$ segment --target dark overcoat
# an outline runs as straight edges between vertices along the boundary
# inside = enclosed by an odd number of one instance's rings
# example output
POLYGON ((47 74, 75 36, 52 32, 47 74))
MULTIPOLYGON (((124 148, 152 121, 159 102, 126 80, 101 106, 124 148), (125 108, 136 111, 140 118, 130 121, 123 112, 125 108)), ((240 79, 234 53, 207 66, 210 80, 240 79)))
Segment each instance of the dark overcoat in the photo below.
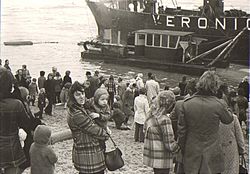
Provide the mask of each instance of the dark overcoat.
POLYGON ((185 102, 177 108, 179 116, 178 125, 178 140, 184 154, 183 158, 184 166, 185 173, 199 173, 206 174, 221 173, 224 169, 224 159, 221 145, 219 141, 219 135, 218 133, 220 121, 225 124, 229 124, 233 121, 233 117, 226 104, 214 96, 195 95, 183 101, 185 102))

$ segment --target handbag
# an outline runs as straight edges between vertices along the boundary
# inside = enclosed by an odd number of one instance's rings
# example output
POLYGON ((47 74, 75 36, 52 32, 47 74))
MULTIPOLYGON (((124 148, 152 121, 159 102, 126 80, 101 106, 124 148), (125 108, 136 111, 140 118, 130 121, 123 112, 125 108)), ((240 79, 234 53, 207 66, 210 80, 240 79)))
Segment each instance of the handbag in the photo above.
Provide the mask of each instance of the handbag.
POLYGON ((248 174, 248 172, 245 159, 243 155, 241 157, 242 160, 240 161, 242 161, 239 166, 239 174, 248 174))
POLYGON ((108 134, 115 148, 114 150, 107 152, 104 153, 105 157, 105 159, 106 167, 107 167, 109 171, 114 171, 124 166, 124 162, 122 158, 122 154, 121 150, 117 147, 114 141, 109 134, 108 134))

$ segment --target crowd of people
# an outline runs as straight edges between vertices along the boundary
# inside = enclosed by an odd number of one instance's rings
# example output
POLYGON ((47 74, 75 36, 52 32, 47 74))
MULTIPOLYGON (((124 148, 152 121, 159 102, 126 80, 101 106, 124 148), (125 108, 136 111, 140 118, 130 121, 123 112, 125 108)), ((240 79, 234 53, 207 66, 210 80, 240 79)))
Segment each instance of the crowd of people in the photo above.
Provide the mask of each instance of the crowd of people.
POLYGON ((70 76, 70 71, 66 71, 63 79, 56 67, 52 67, 52 72, 45 77, 45 72, 40 70, 40 77, 32 78, 26 65, 22 65, 22 68, 18 69, 15 76, 13 76, 10 67, 0 65, 0 146, 0 166, 2 174, 21 174, 27 167, 31 166, 31 173, 36 174, 42 173, 53 174, 57 156, 49 145, 52 132, 42 121, 44 113, 48 116, 53 116, 53 109, 61 104, 68 111, 67 122, 72 133, 73 141, 72 159, 75 169, 81 174, 104 174, 106 169, 105 162, 105 153, 106 147, 105 142, 113 134, 107 121, 114 121, 117 131, 125 131, 134 129, 134 141, 144 144, 143 153, 143 164, 152 168, 155 174, 167 174, 173 171, 177 173, 196 174, 239 173, 239 162, 246 152, 244 145, 244 136, 248 137, 248 117, 247 113, 249 97, 249 86, 247 76, 239 85, 237 91, 230 89, 228 84, 222 83, 214 70, 207 71, 198 79, 187 79, 185 75, 175 87, 164 86, 161 90, 159 82, 154 74, 148 72, 146 81, 141 73, 137 74, 133 79, 126 81, 121 77, 115 78, 112 74, 107 78, 95 71, 93 77, 90 71, 86 71, 86 79, 83 84, 77 81, 73 82, 70 76), (29 107, 36 104, 40 111, 33 114, 29 107), (242 123, 246 126, 246 135, 243 134, 242 123))

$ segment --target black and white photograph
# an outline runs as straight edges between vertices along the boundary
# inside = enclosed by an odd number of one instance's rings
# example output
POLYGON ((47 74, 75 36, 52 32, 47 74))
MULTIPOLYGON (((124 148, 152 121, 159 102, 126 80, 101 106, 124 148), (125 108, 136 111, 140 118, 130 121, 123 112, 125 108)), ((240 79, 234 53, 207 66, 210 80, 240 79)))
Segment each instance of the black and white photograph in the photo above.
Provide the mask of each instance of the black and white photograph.
POLYGON ((249 83, 250 33, 250 0, 78 0, 0 0, 0 157, 0 174, 249 174, 249 83))

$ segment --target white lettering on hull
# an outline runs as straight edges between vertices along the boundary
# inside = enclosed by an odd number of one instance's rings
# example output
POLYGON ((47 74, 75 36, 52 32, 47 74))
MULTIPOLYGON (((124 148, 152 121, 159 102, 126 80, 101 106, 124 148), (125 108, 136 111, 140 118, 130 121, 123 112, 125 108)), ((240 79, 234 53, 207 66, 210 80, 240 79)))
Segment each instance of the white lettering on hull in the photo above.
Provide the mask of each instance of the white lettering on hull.
POLYGON ((166 21, 166 26, 171 27, 175 27, 174 23, 173 22, 174 16, 167 16, 166 21))
POLYGON ((221 29, 225 30, 228 29, 235 30, 235 31, 245 27, 249 30, 250 30, 250 18, 244 19, 243 20, 245 21, 242 21, 242 19, 235 17, 236 18, 229 17, 231 18, 215 18, 212 22, 211 20, 203 17, 198 18, 183 16, 166 16, 166 26, 169 27, 174 27, 189 28, 193 28, 195 27, 201 29, 207 29, 210 27, 214 27, 214 28, 219 30, 221 29), (213 25, 214 26, 209 26, 211 25, 211 21, 213 25), (195 24, 197 26, 192 26, 195 24), (239 28, 239 24, 240 24, 240 28, 239 28))
POLYGON ((184 23, 188 29, 189 28, 190 28, 189 22, 190 24, 190 18, 188 17, 182 17, 181 24, 182 27, 184 27, 184 23))
POLYGON ((218 29, 218 25, 224 30, 226 30, 226 20, 227 19, 223 18, 223 24, 217 17, 215 20, 215 28, 218 29))
POLYGON ((199 18, 198 21, 198 28, 202 29, 206 29, 207 27, 207 19, 205 18, 199 18))

